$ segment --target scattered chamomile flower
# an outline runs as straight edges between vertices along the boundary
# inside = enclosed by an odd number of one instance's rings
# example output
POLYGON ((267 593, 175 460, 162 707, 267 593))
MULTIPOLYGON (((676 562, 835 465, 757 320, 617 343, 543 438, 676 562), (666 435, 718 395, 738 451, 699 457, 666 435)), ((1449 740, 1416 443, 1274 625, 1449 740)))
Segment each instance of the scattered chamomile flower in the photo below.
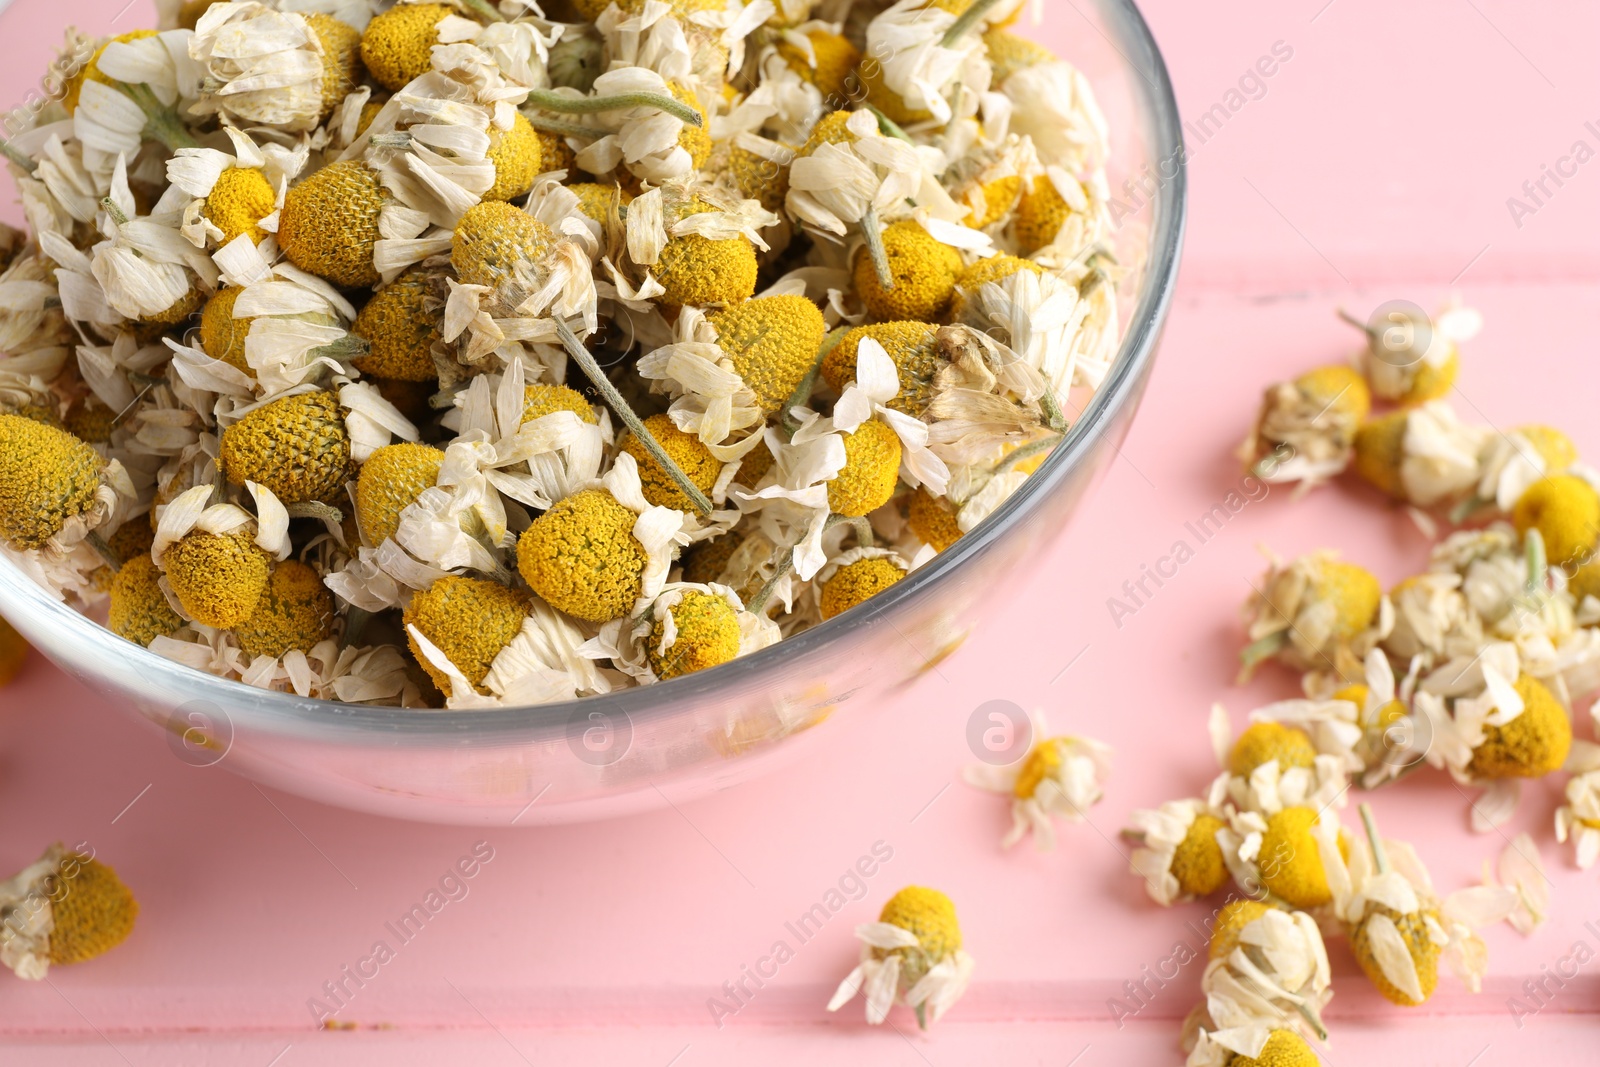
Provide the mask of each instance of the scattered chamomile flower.
POLYGON ((1201 983, 1207 1035, 1198 1042, 1187 1063, 1228 1062, 1207 1059, 1206 1044, 1220 1040, 1251 1043, 1241 1051, 1261 1051, 1269 1030, 1284 1029, 1327 1039, 1320 1015, 1332 995, 1330 967, 1323 938, 1314 919, 1304 911, 1286 911, 1251 900, 1238 900, 1227 905, 1219 916, 1201 983))
POLYGON ((39 859, 0 885, 0 910, 7 918, 0 926, 0 963, 23 979, 45 980, 50 966, 84 962, 104 954, 123 942, 132 931, 139 909, 137 901, 112 868, 96 859, 91 852, 69 851, 60 843, 50 846, 39 859))
POLYGON ((1239 452, 1252 473, 1271 484, 1297 483, 1308 489, 1346 470, 1355 455, 1356 432, 1370 413, 1371 393, 1359 371, 1346 364, 1334 364, 1311 370, 1290 381, 1275 383, 1265 391, 1257 424, 1239 452))
POLYGON ((1053 850, 1056 838, 1053 820, 1058 816, 1074 823, 1086 819, 1088 809, 1100 801, 1110 770, 1111 747, 1083 736, 1050 735, 1041 711, 1030 714, 1034 744, 1023 758, 1007 766, 969 765, 962 774, 969 785, 995 792, 1011 794, 1013 826, 1002 839, 1002 847, 1010 847, 1031 831, 1039 851, 1053 850))
POLYGON ((1424 508, 1458 499, 1475 487, 1480 475, 1478 457, 1492 429, 1464 424, 1446 402, 1436 400, 1368 419, 1355 431, 1353 468, 1359 477, 1396 499, 1424 508))
POLYGON ((1556 474, 1539 479, 1525 490, 1511 509, 1511 520, 1520 534, 1536 528, 1542 537, 1549 562, 1561 566, 1576 566, 1589 561, 1600 543, 1600 494, 1589 481, 1572 474, 1556 474))
POLYGON ((1227 827, 1223 814, 1206 801, 1197 798, 1166 802, 1158 809, 1140 809, 1133 812, 1122 835, 1137 846, 1131 856, 1131 870, 1144 879, 1147 892, 1156 903, 1166 906, 1210 895, 1227 883, 1230 875, 1218 834, 1227 827))
POLYGON ((972 957, 963 950, 961 932, 952 901, 940 891, 911 885, 897 892, 884 906, 877 922, 857 925, 855 933, 862 943, 860 964, 843 980, 827 1006, 834 1012, 864 991, 868 1024, 882 1024, 897 1001, 913 1008, 923 1030, 943 1016, 965 992, 975 965, 972 957))
POLYGON ((1471 339, 1482 327, 1482 318, 1477 312, 1452 299, 1431 321, 1424 316, 1419 318, 1403 310, 1387 307, 1385 319, 1363 323, 1344 317, 1365 332, 1369 342, 1362 356, 1363 368, 1375 396, 1407 407, 1444 397, 1454 383, 1459 370, 1459 342, 1471 339))
POLYGON ((1287 564, 1274 561, 1246 607, 1250 643, 1241 653, 1241 677, 1246 677, 1265 659, 1276 657, 1296 669, 1327 671, 1337 676, 1355 676, 1369 645, 1382 637, 1392 619, 1392 611, 1376 578, 1362 567, 1338 560, 1333 553, 1324 551, 1306 555, 1287 564))
POLYGON ((1481 475, 1474 498, 1467 505, 1491 504, 1501 512, 1509 513, 1528 489, 1545 477, 1567 474, 1578 461, 1577 448, 1566 434, 1554 428, 1538 424, 1522 426, 1488 438, 1479 457, 1481 475))

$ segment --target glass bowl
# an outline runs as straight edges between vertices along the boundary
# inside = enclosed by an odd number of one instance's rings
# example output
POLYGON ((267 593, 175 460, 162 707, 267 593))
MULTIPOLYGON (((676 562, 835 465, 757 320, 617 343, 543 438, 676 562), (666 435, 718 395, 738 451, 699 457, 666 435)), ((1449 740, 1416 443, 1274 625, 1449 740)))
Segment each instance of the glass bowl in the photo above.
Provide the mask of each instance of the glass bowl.
POLYGON ((0 610, 50 661, 115 704, 165 732, 173 753, 190 764, 222 766, 263 784, 335 805, 407 819, 460 824, 526 825, 599 819, 664 805, 739 783, 823 744, 955 649, 1007 591, 1007 576, 1060 532, 1127 433, 1151 368, 1177 273, 1184 221, 1185 185, 1179 116, 1161 55, 1135 5, 1127 0, 1096 0, 1074 7, 1095 31, 1076 34, 1070 60, 1090 78, 1110 123, 1113 143, 1108 175, 1125 208, 1116 234, 1119 258, 1132 270, 1120 289, 1125 334, 1116 363, 1063 442, 1002 508, 931 562, 862 606, 751 656, 666 683, 573 702, 483 711, 422 711, 352 706, 263 691, 186 668, 125 641, 37 587, 0 559, 0 610))

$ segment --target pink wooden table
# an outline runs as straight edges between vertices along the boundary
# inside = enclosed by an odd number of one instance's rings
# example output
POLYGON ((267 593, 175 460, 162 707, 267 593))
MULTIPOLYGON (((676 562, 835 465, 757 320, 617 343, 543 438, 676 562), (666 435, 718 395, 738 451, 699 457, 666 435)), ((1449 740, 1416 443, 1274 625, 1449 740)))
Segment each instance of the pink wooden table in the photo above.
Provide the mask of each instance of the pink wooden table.
MULTIPOLYGON (((1238 604, 1260 567, 1256 544, 1293 554, 1332 542, 1391 582, 1419 567, 1427 547, 1402 517, 1362 491, 1328 490, 1294 504, 1282 493, 1248 505, 1134 616, 1115 626, 1105 603, 1239 482, 1230 454, 1266 381, 1345 353, 1353 336, 1331 313, 1403 295, 1430 308, 1453 285, 1486 314, 1487 328, 1468 350, 1457 403, 1465 416, 1507 426, 1536 419, 1567 428, 1591 460, 1600 455, 1594 400, 1600 387, 1600 162, 1590 162, 1517 223, 1505 202, 1581 141, 1600 148, 1600 69, 1592 62, 1600 11, 1574 0, 1527 9, 1505 0, 1238 0, 1202 5, 1155 0, 1146 5, 1191 119, 1209 110, 1279 40, 1294 51, 1258 96, 1193 138, 1191 226, 1183 283, 1146 404, 1120 459, 1080 519, 1039 561, 1040 580, 1008 606, 1010 625, 990 628, 834 749, 771 779, 629 821, 586 827, 476 831, 404 824, 332 810, 175 760, 166 745, 38 659, 0 700, 0 866, 19 867, 49 840, 89 841, 135 886, 144 907, 134 937, 109 957, 32 984, 0 980, 0 1062, 51 1065, 569 1063, 703 1064, 849 1062, 945 1066, 983 1061, 1091 1065, 1177 1063, 1177 1022, 1199 996, 1191 965, 1118 1028, 1106 1004, 1172 952, 1204 905, 1164 912, 1147 903, 1115 833, 1130 809, 1198 790, 1213 772, 1203 720, 1214 698, 1241 714, 1294 684, 1270 670, 1246 692, 1232 688, 1238 604), (1068 828, 1055 855, 999 851, 1007 805, 960 783, 968 715, 991 698, 1044 707, 1056 726, 1113 743, 1117 770, 1091 825, 1068 828), (855 1009, 830 1018, 821 1007, 856 955, 850 929, 906 883, 938 885, 957 900, 978 977, 967 998, 929 1039, 897 1012, 893 1028, 866 1029, 855 1009), (307 1006, 481 840, 493 860, 338 1013, 354 1029, 318 1032, 307 1006), (785 929, 879 841, 894 851, 867 889, 802 946, 785 929), (719 1029, 706 1004, 783 938, 796 955, 719 1029)), ((1531 788, 1514 827, 1535 833, 1554 882, 1555 918, 1532 938, 1491 930, 1491 975, 1476 998, 1447 978, 1426 1012, 1400 1013, 1373 994, 1338 945, 1330 1064, 1477 1065, 1589 1061, 1600 1026, 1600 964, 1593 963, 1519 1029, 1505 1001, 1582 942, 1600 949, 1600 872, 1577 873, 1550 835, 1555 787, 1531 788)), ((1468 884, 1504 841, 1468 832, 1463 795, 1439 775, 1423 774, 1374 798, 1387 833, 1416 841, 1443 890, 1468 884)), ((94 32, 149 24, 146 0, 112 23, 125 0, 21 1, 0 19, 6 45, 0 99, 20 99, 67 17, 94 32)), ((1065 56, 1084 25, 1069 0, 1052 0, 1042 37, 1065 56)))

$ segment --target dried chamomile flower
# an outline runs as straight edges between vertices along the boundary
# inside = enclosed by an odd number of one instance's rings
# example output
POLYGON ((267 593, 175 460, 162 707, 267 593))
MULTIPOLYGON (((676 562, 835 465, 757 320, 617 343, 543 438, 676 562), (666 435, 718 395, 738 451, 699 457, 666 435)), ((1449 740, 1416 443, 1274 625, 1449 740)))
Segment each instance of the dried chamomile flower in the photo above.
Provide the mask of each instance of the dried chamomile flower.
POLYGON ((1465 425, 1445 402, 1436 400, 1369 419, 1357 429, 1354 444, 1354 469, 1360 477, 1391 496, 1423 508, 1455 500, 1474 488, 1479 478, 1478 457, 1492 428, 1465 425))
POLYGON ((785 30, 776 45, 776 51, 792 71, 817 88, 822 100, 845 99, 847 83, 862 59, 862 52, 846 37, 830 30, 820 23, 808 23, 794 29, 785 30))
POLYGON ((783 295, 753 298, 707 316, 717 333, 717 344, 731 361, 734 370, 754 394, 765 412, 774 413, 791 397, 815 362, 827 330, 824 318, 814 303, 803 296, 783 295))
POLYGON ((1188 1067, 1320 1067, 1321 1062, 1304 1037, 1290 1029, 1270 1029, 1265 1026, 1244 1026, 1229 1031, 1207 1032, 1187 1062, 1188 1067))
POLYGON ((1034 177, 1023 190, 1016 210, 1015 229, 1020 250, 1028 256, 1062 240, 1074 243, 1078 222, 1091 211, 1090 201, 1081 183, 1058 169, 1052 169, 1049 173, 1034 177))
POLYGON ((452 694, 452 679, 423 647, 419 635, 452 664, 471 685, 480 687, 498 654, 517 636, 532 608, 528 594, 493 581, 468 577, 446 576, 412 597, 403 615, 412 653, 447 696, 452 694))
POLYGON ((398 3, 387 11, 374 17, 361 35, 359 45, 361 61, 374 80, 389 91, 396 92, 431 69, 431 49, 440 42, 439 23, 456 12, 447 4, 421 3, 398 3))
POLYGON ((1241 456, 1255 475, 1270 483, 1298 482, 1309 488, 1345 470, 1354 456, 1356 431, 1369 415, 1372 396, 1365 380, 1356 369, 1343 363, 1317 368, 1287 382, 1278 382, 1266 390, 1257 424, 1250 437, 1241 448, 1241 456))
POLYGON ((1087 817, 1087 810, 1102 798, 1104 785, 1110 774, 1111 747, 1089 738, 1050 734, 1041 711, 1030 714, 1034 744, 1022 759, 1008 766, 972 765, 963 771, 966 782, 979 788, 1012 795, 1012 826, 1002 840, 1002 847, 1010 847, 1031 831, 1038 849, 1047 852, 1055 846, 1054 818, 1059 817, 1078 823, 1087 817))
MULTIPOLYGON (((1571 723, 1566 711, 1545 685, 1527 674, 1516 677, 1513 688, 1522 705, 1520 713, 1496 704, 1493 712, 1483 719, 1481 743, 1475 746, 1467 770, 1476 779, 1541 777, 1561 768, 1572 745, 1571 723)), ((1458 703, 1458 725, 1463 722, 1458 703)))
POLYGON ((401 514, 425 490, 435 486, 446 454, 434 446, 417 443, 400 443, 380 448, 362 464, 357 477, 354 498, 356 515, 364 540, 374 546, 393 536, 399 527, 401 514))
POLYGON ((69 851, 60 843, 50 846, 39 859, 0 885, 0 910, 7 918, 0 926, 0 963, 22 978, 35 981, 45 979, 50 966, 83 962, 104 954, 123 942, 131 934, 139 909, 137 901, 111 868, 82 847, 69 851))
POLYGON ((940 322, 946 317, 955 293, 956 279, 963 269, 960 252, 936 238, 917 221, 908 219, 893 223, 884 230, 881 240, 893 284, 885 285, 880 281, 871 257, 863 251, 857 253, 853 271, 856 290, 872 317, 881 321, 907 321, 940 322))
POLYGON ((754 245, 742 232, 729 237, 707 235, 687 229, 695 216, 719 211, 714 205, 700 197, 671 204, 663 220, 669 237, 650 266, 650 272, 663 288, 662 301, 672 305, 735 305, 751 297, 754 293, 758 268, 754 245))
MULTIPOLYGON (((696 437, 677 428, 670 416, 661 413, 644 419, 645 426, 667 454, 698 488, 709 494, 718 479, 722 465, 705 445, 696 437)), ((636 460, 645 500, 650 503, 682 511, 690 511, 693 503, 661 465, 657 463, 643 443, 630 433, 621 438, 620 448, 636 460)))
POLYGON ((374 249, 380 237, 379 219, 388 197, 376 172, 359 160, 336 161, 309 175, 288 190, 280 214, 277 235, 280 248, 293 265, 342 286, 373 286, 381 280, 374 263, 374 249))
POLYGON ((234 486, 253 481, 270 488, 285 504, 329 499, 342 489, 350 471, 351 441, 338 397, 328 392, 312 392, 286 397, 256 409, 222 432, 218 467, 234 486))
POLYGON ((857 359, 859 347, 866 338, 876 341, 888 354, 898 372, 902 387, 898 395, 887 402, 892 409, 919 417, 932 398, 932 387, 936 374, 944 362, 937 343, 937 328, 927 323, 906 321, 866 325, 850 330, 828 353, 821 364, 821 375, 830 386, 842 392, 846 385, 857 378, 857 359))
POLYGON ((1193 1064, 1228 1061, 1208 1059, 1205 1047, 1212 1042, 1243 1039, 1254 1045, 1243 1050, 1258 1052, 1266 1045, 1264 1031, 1274 1029, 1290 1030, 1327 1039, 1320 1015, 1332 995, 1330 968, 1323 939, 1315 921, 1303 911, 1287 912, 1248 899, 1229 903, 1218 917, 1201 986, 1205 996, 1206 1033, 1187 1062, 1193 1064))
POLYGON ((1511 511, 1511 519, 1520 534, 1536 528, 1542 537, 1549 562, 1562 566, 1575 566, 1591 560, 1600 541, 1600 494, 1589 481, 1572 474, 1557 474, 1542 478, 1528 487, 1517 500, 1511 511))
POLYGON ((864 991, 868 1024, 882 1024, 896 1001, 913 1008, 923 1030, 936 1021, 964 994, 975 965, 964 949, 953 902, 942 892, 914 885, 899 891, 884 905, 877 922, 857 925, 856 936, 862 941, 861 961, 840 985, 827 1006, 830 1011, 836 1010, 864 991))
POLYGON ((22 549, 39 548, 62 533, 73 519, 91 512, 96 503, 105 461, 94 449, 65 431, 20 415, 0 413, 0 538, 22 549))
POLYGON ((319 125, 360 81, 357 29, 325 14, 278 11, 258 2, 215 3, 198 19, 188 55, 203 68, 205 76, 197 114, 217 113, 241 127, 266 125, 290 132, 307 132, 319 125))
POLYGON ((1573 846, 1575 864, 1582 870, 1588 870, 1600 856, 1600 761, 1591 750, 1589 758, 1579 773, 1575 773, 1567 782, 1564 791, 1565 803, 1555 811, 1555 831, 1557 840, 1565 844, 1570 838, 1573 846))
POLYGON ((111 587, 108 626, 115 633, 142 646, 148 646, 157 636, 170 636, 184 625, 184 621, 171 607, 160 585, 161 573, 147 552, 128 558, 117 572, 111 587))
POLYGON ((924 487, 919 487, 910 497, 907 510, 907 522, 910 530, 918 539, 938 552, 943 552, 956 542, 964 533, 959 522, 959 512, 946 497, 934 495, 924 487))
POLYGON ((904 578, 908 572, 908 566, 902 558, 891 550, 876 548, 856 548, 834 557, 815 575, 813 588, 817 590, 818 606, 822 619, 829 619, 861 604, 904 578))
POLYGON ((994 85, 1001 86, 1014 72, 1056 60, 1056 56, 1044 47, 1026 38, 997 27, 984 33, 983 38, 993 70, 992 80, 994 85))
POLYGON ((434 289, 434 275, 423 267, 411 267, 375 293, 361 310, 352 326, 352 332, 369 342, 369 351, 352 362, 363 373, 386 379, 421 382, 437 381, 438 373, 432 353, 435 345, 442 343, 441 332, 443 306, 434 289))
POLYGON ((257 545, 249 532, 212 533, 197 529, 167 547, 161 565, 167 583, 187 614, 195 620, 209 626, 225 629, 238 625, 250 617, 267 585, 271 569, 271 559, 257 545))
POLYGON ((1488 437, 1479 456, 1481 475, 1474 497, 1459 506, 1451 518, 1464 518, 1479 507, 1488 505, 1508 514, 1519 498, 1533 485, 1545 477, 1566 474, 1578 460, 1577 448, 1566 434, 1552 427, 1535 424, 1519 427, 1488 437))
POLYGON ((268 157, 242 133, 234 133, 236 153, 232 155, 212 149, 181 149, 167 162, 167 176, 172 185, 195 198, 184 210, 183 234, 197 246, 226 246, 241 236, 246 236, 257 246, 267 237, 261 223, 278 209, 277 189, 267 172, 283 181, 294 178, 299 158, 286 161, 274 156, 272 167, 268 168, 268 157))
POLYGON ((781 635, 776 622, 746 610, 735 591, 721 584, 668 583, 656 597, 641 601, 629 616, 604 625, 598 636, 581 647, 579 653, 597 659, 609 659, 617 668, 644 684, 667 680, 719 665, 779 641, 781 635))
POLYGON ((232 628, 243 652, 253 656, 277 658, 292 650, 306 652, 333 635, 335 614, 332 596, 315 570, 303 563, 288 559, 275 566, 253 612, 243 621, 232 628))
POLYGON ((857 69, 869 102, 898 124, 943 123, 973 114, 979 97, 989 89, 991 71, 974 21, 982 17, 981 9, 961 18, 938 5, 919 0, 901 0, 872 19, 865 32, 865 59, 857 69))
POLYGON ((0 688, 8 685, 17 678, 26 662, 30 646, 18 631, 4 618, 0 616, 0 688))
POLYGON ((1150 898, 1164 906, 1210 895, 1227 883, 1230 875, 1218 835, 1227 825, 1222 813, 1200 798, 1165 802, 1159 809, 1133 811, 1122 835, 1137 846, 1131 856, 1131 871, 1143 878, 1150 898))
POLYGON ((1431 321, 1419 311, 1385 304, 1382 317, 1363 323, 1344 317, 1367 333, 1368 345, 1362 356, 1363 368, 1375 396, 1402 405, 1415 405, 1443 397, 1451 388, 1459 370, 1459 343, 1477 335, 1483 322, 1478 313, 1452 300, 1431 321))
POLYGON ((638 517, 603 489, 589 489, 562 500, 534 521, 518 540, 518 569, 531 588, 556 608, 580 619, 603 622, 618 618, 631 609, 641 593, 647 553, 632 532, 638 517))
POLYGON ((1366 569, 1339 560, 1327 551, 1306 555, 1288 564, 1274 562, 1246 607, 1250 643, 1241 653, 1242 675, 1246 677, 1260 661, 1276 656, 1295 669, 1328 671, 1340 676, 1355 676, 1370 643, 1382 638, 1390 611, 1379 611, 1385 602, 1379 581, 1366 569))
POLYGON ((516 113, 509 130, 491 132, 491 144, 488 155, 495 168, 495 184, 482 195, 484 200, 509 201, 525 195, 531 190, 535 177, 545 169, 538 134, 523 114, 516 113))

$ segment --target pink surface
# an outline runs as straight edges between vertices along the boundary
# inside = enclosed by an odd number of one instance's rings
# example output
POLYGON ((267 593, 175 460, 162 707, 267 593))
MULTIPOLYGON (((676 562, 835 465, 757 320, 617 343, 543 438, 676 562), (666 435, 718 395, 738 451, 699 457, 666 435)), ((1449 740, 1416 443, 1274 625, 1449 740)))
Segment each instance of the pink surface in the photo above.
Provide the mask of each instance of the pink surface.
MULTIPOLYGON (((1402 295, 1430 308, 1452 281, 1487 316, 1454 398, 1464 415, 1508 426, 1535 419, 1568 428, 1589 457, 1600 455, 1593 340, 1600 332, 1600 162, 1592 162, 1517 229, 1504 202, 1586 132, 1600 77, 1586 53, 1600 25, 1592 4, 1548 4, 1534 14, 1498 0, 1377 5, 1367 0, 1146 5, 1190 118, 1207 110, 1279 39, 1295 54, 1193 157, 1190 252, 1150 394, 1121 458, 1079 519, 1039 561, 1040 580, 1008 606, 1009 626, 992 626, 834 749, 765 781, 625 822, 547 830, 471 830, 409 825, 328 809, 174 760, 167 746, 40 660, 0 696, 0 867, 18 868, 50 840, 87 841, 137 889, 144 909, 131 941, 96 964, 54 971, 46 985, 0 981, 0 1060, 32 1064, 647 1063, 795 1062, 1136 1064, 1177 1062, 1176 1023, 1199 995, 1192 965, 1120 1030, 1109 1022, 1106 1001, 1171 953, 1208 908, 1155 909, 1129 874, 1117 830, 1130 809, 1198 790, 1213 772, 1203 719, 1217 699, 1236 713, 1293 690, 1293 679, 1269 670, 1245 693, 1232 688, 1238 605, 1261 568, 1257 543, 1289 555, 1332 542, 1390 582, 1419 567, 1427 547, 1404 518, 1365 492, 1332 489, 1295 504, 1280 492, 1248 505, 1119 630, 1105 603, 1239 482, 1231 452, 1266 381, 1346 353, 1354 338, 1331 314, 1402 295), (1007 804, 961 784, 967 716, 993 698, 1044 708, 1055 727, 1113 743, 1117 765, 1105 801, 1049 855, 998 850, 1007 804), (820 1007, 856 955, 849 929, 907 883, 937 885, 955 898, 978 971, 974 989, 930 1039, 898 1012, 895 1030, 868 1031, 855 1008, 831 1018, 820 1007), (316 1033, 307 1000, 359 958, 479 840, 494 858, 338 1015, 355 1033, 316 1033), (880 840, 894 857, 804 946, 784 929, 880 840), (796 954, 719 1030, 706 1003, 783 938, 796 954)), ((1446 979, 1426 1014, 1401 1012, 1377 998, 1337 946, 1331 1064, 1574 1062, 1595 1036, 1600 992, 1594 964, 1519 1030, 1504 1000, 1581 940, 1600 948, 1600 875, 1574 871, 1548 831, 1557 790, 1532 787, 1515 825, 1535 833, 1554 882, 1555 918, 1532 938, 1491 930, 1491 977, 1477 998, 1446 979)), ((1373 798, 1386 833, 1416 841, 1443 890, 1468 884, 1504 842, 1467 831, 1464 797, 1442 777, 1427 773, 1373 798)), ((0 20, 11 57, 42 56, 66 17, 96 31, 148 23, 142 1, 112 26, 123 0, 55 5, 23 0, 0 20)), ((1084 25, 1069 4, 1052 4, 1043 37, 1065 56, 1084 25)), ((36 74, 14 61, 0 72, 0 98, 18 99, 36 74)))

